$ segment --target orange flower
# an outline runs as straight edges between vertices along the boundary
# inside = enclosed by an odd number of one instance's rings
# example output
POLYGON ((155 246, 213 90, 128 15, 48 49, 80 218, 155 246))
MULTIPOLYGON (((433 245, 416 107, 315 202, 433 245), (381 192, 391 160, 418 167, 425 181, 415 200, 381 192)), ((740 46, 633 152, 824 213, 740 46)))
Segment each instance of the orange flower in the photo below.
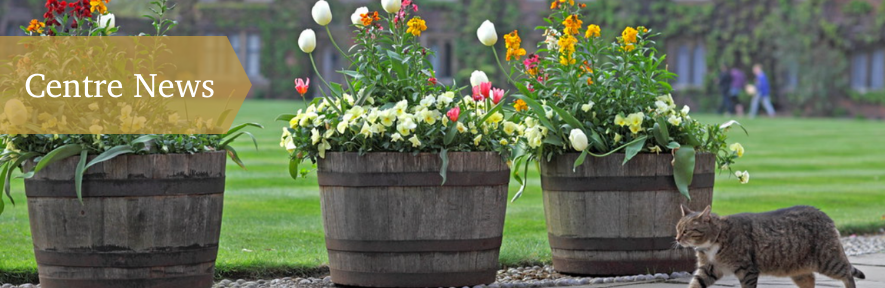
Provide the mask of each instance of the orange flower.
POLYGON ((106 14, 107 12, 107 8, 105 4, 105 3, 109 3, 110 0, 91 0, 90 3, 90 12, 94 12, 93 13, 97 10, 98 10, 100 14, 106 14))
POLYGON ((579 31, 581 28, 583 23, 579 18, 578 20, 578 15, 572 15, 568 17, 561 23, 565 26, 564 33, 568 34, 572 34, 572 35, 580 33, 579 31))
POLYGON ((46 25, 44 22, 41 22, 36 19, 32 19, 27 28, 28 33, 29 32, 35 32, 39 34, 42 34, 46 25))
POLYGON ((527 111, 528 109, 527 103, 523 100, 521 99, 519 99, 515 101, 514 105, 513 105, 517 112, 523 111, 527 111))
POLYGON ((626 52, 630 52, 634 50, 635 50, 635 46, 632 44, 628 44, 626 45, 621 47, 621 51, 622 50, 626 52))
POLYGON ((637 41, 637 37, 638 31, 635 29, 631 27, 626 27, 624 31, 622 33, 622 39, 623 43, 628 44, 636 43, 637 41))
POLYGON ((559 3, 558 0, 554 0, 551 4, 551 5, 550 9, 552 10, 557 8, 559 7, 559 3))
POLYGON ((587 27, 587 30, 585 34, 585 38, 597 37, 597 38, 601 36, 601 29, 598 25, 594 24, 592 24, 587 27))
POLYGON ((373 21, 377 21, 381 20, 379 16, 377 11, 368 13, 364 14, 361 14, 361 19, 362 23, 364 26, 368 26, 372 25, 373 21))
POLYGON ((559 0, 560 3, 564 3, 568 2, 569 4, 569 5, 573 6, 575 5, 575 1, 573 0, 559 0))
POLYGON ((586 4, 582 3, 578 5, 580 6, 578 7, 582 8, 586 8, 588 6, 586 4))
POLYGON ((514 30, 513 32, 505 35, 504 37, 507 50, 506 59, 509 62, 513 57, 517 60, 522 56, 526 55, 526 50, 520 47, 521 43, 521 39, 518 34, 518 30, 514 30))
POLYGON ((408 21, 407 25, 409 28, 407 29, 407 33, 410 33, 415 36, 420 36, 422 32, 427 30, 426 22, 422 19, 418 17, 415 17, 408 21))

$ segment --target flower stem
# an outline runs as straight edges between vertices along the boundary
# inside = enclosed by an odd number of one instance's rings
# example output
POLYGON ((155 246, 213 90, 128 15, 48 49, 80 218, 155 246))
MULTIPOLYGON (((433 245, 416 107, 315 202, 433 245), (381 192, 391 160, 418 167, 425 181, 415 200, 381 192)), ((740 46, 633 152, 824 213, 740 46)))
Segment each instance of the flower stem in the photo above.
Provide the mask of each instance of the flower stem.
MULTIPOLYGON (((316 67, 315 61, 313 57, 312 53, 308 53, 313 68, 316 73, 318 78, 330 89, 330 94, 332 89, 328 82, 323 78, 321 74, 316 67)), ((337 112, 342 113, 342 109, 334 105, 328 105, 334 108, 337 112)), ((319 89, 324 98, 328 100, 330 99, 325 93, 323 89, 319 89)), ((343 101, 340 101, 342 106, 344 104, 343 101)))
POLYGON ((352 58, 340 48, 336 41, 335 41, 333 36, 327 24, 326 26, 324 26, 327 33, 330 39, 330 40, 338 51, 346 58, 349 60, 347 61, 353 62, 352 58))
MULTIPOLYGON (((508 79, 515 88, 519 89, 518 86, 519 84, 514 81, 511 77, 510 73, 506 71, 501 63, 500 59, 496 50, 494 46, 491 46, 494 55, 497 63, 499 67, 502 71, 506 75, 508 79)), ((503 103, 507 103, 511 95, 507 95, 500 101, 498 105, 502 105, 503 103)), ((530 95, 525 95, 528 96, 532 96, 530 95)), ((533 98, 535 97, 530 97, 533 98)))

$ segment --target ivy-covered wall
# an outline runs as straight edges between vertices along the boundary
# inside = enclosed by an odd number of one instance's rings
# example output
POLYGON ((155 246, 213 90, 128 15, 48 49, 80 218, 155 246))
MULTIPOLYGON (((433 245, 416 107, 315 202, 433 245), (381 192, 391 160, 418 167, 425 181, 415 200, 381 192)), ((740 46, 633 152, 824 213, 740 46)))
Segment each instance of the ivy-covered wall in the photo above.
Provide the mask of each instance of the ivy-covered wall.
POLYGON ((847 1, 817 0, 800 1, 784 0, 718 0, 705 4, 678 4, 668 0, 621 1, 601 0, 592 3, 586 19, 606 27, 619 27, 645 25, 665 34, 665 39, 659 41, 659 49, 665 51, 667 39, 697 39, 705 43, 708 75, 703 89, 688 96, 716 99, 708 96, 715 93, 715 73, 720 64, 741 68, 747 72, 754 63, 762 63, 776 90, 776 99, 780 105, 798 115, 838 115, 846 113, 837 103, 846 98, 873 104, 885 104, 884 92, 856 93, 849 88, 849 56, 855 49, 881 46, 885 39, 881 28, 885 21, 885 5, 877 4, 878 8, 868 1, 859 0, 847 1), (790 75, 794 75, 796 81, 789 81, 790 75))
MULTIPOLYGON (((746 71, 755 63, 763 63, 775 88, 777 104, 800 115, 840 115, 846 113, 839 104, 849 99, 857 103, 885 105, 885 91, 855 92, 850 87, 850 57, 854 51, 885 48, 885 4, 885 0, 714 0, 706 3, 676 2, 669 0, 589 0, 583 22, 602 26, 606 37, 615 38, 624 27, 643 25, 663 33, 664 37, 658 38, 658 48, 665 53, 669 43, 687 40, 698 41, 705 45, 707 72, 703 87, 682 92, 679 96, 695 98, 695 102, 714 106, 716 102, 714 83, 719 64, 738 67, 746 71)), ((176 13, 181 25, 173 31, 173 35, 202 35, 220 30, 249 32, 261 34, 261 74, 268 80, 265 87, 255 93, 256 97, 287 98, 293 95, 292 78, 314 76, 308 60, 297 48, 297 39, 302 29, 313 28, 321 39, 325 34, 308 15, 314 1, 293 1, 275 0, 268 3, 259 3, 228 0, 213 2, 201 2, 197 0, 179 0, 176 13)), ((504 83, 504 76, 495 64, 493 55, 476 40, 475 29, 486 19, 494 20, 500 35, 519 29, 525 47, 531 53, 542 32, 534 28, 543 24, 541 15, 547 15, 549 3, 518 0, 469 0, 447 1, 418 0, 422 14, 436 13, 440 23, 427 23, 447 32, 456 33, 454 73, 458 83, 465 83, 473 70, 484 70, 499 83, 504 83)), ((375 0, 367 2, 330 0, 335 18, 344 24, 357 6, 376 5, 375 0)), ((348 29, 342 26, 332 28, 339 43, 347 42, 348 29)), ((27 0, 19 3, 39 12, 46 0, 27 0)))

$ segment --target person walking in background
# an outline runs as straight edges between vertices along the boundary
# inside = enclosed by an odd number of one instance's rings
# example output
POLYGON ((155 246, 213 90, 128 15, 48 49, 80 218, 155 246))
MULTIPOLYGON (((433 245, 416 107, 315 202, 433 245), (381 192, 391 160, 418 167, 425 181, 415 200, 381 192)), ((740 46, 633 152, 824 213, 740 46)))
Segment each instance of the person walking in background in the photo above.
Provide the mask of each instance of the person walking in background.
POLYGON ((720 114, 728 113, 729 114, 734 114, 734 108, 730 94, 731 89, 733 80, 731 74, 728 69, 726 65, 722 64, 720 69, 720 73, 718 79, 718 84, 722 98, 722 100, 718 112, 720 114))
POLYGON ((752 100, 750 112, 750 118, 753 118, 757 115, 760 102, 760 100, 769 117, 775 117, 775 111, 770 99, 770 86, 761 64, 755 64, 753 67, 753 71, 756 76, 756 92, 752 100))
POLYGON ((735 110, 734 111, 737 116, 744 116, 744 107, 739 99, 741 92, 745 87, 746 83, 746 78, 744 74, 739 68, 733 67, 730 72, 732 77, 731 84, 730 94, 731 102, 735 110))

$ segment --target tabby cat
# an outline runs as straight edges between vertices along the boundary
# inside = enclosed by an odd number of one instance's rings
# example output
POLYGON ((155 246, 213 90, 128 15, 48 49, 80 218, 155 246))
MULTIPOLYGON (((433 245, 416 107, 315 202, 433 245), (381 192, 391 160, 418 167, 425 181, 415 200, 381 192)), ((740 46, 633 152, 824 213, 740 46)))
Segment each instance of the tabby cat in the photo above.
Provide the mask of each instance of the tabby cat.
POLYGON ((692 211, 682 205, 683 217, 677 225, 677 241, 680 246, 694 248, 697 253, 698 267, 688 288, 705 288, 712 285, 726 274, 733 274, 739 279, 742 288, 755 288, 760 275, 791 277, 795 284, 801 288, 811 288, 815 287, 814 272, 842 281, 847 288, 855 288, 854 277, 865 279, 864 274, 850 264, 840 242, 840 236, 832 220, 823 212, 813 207, 799 206, 762 213, 748 213, 725 216, 719 216, 710 212, 710 205, 700 212, 692 211))

